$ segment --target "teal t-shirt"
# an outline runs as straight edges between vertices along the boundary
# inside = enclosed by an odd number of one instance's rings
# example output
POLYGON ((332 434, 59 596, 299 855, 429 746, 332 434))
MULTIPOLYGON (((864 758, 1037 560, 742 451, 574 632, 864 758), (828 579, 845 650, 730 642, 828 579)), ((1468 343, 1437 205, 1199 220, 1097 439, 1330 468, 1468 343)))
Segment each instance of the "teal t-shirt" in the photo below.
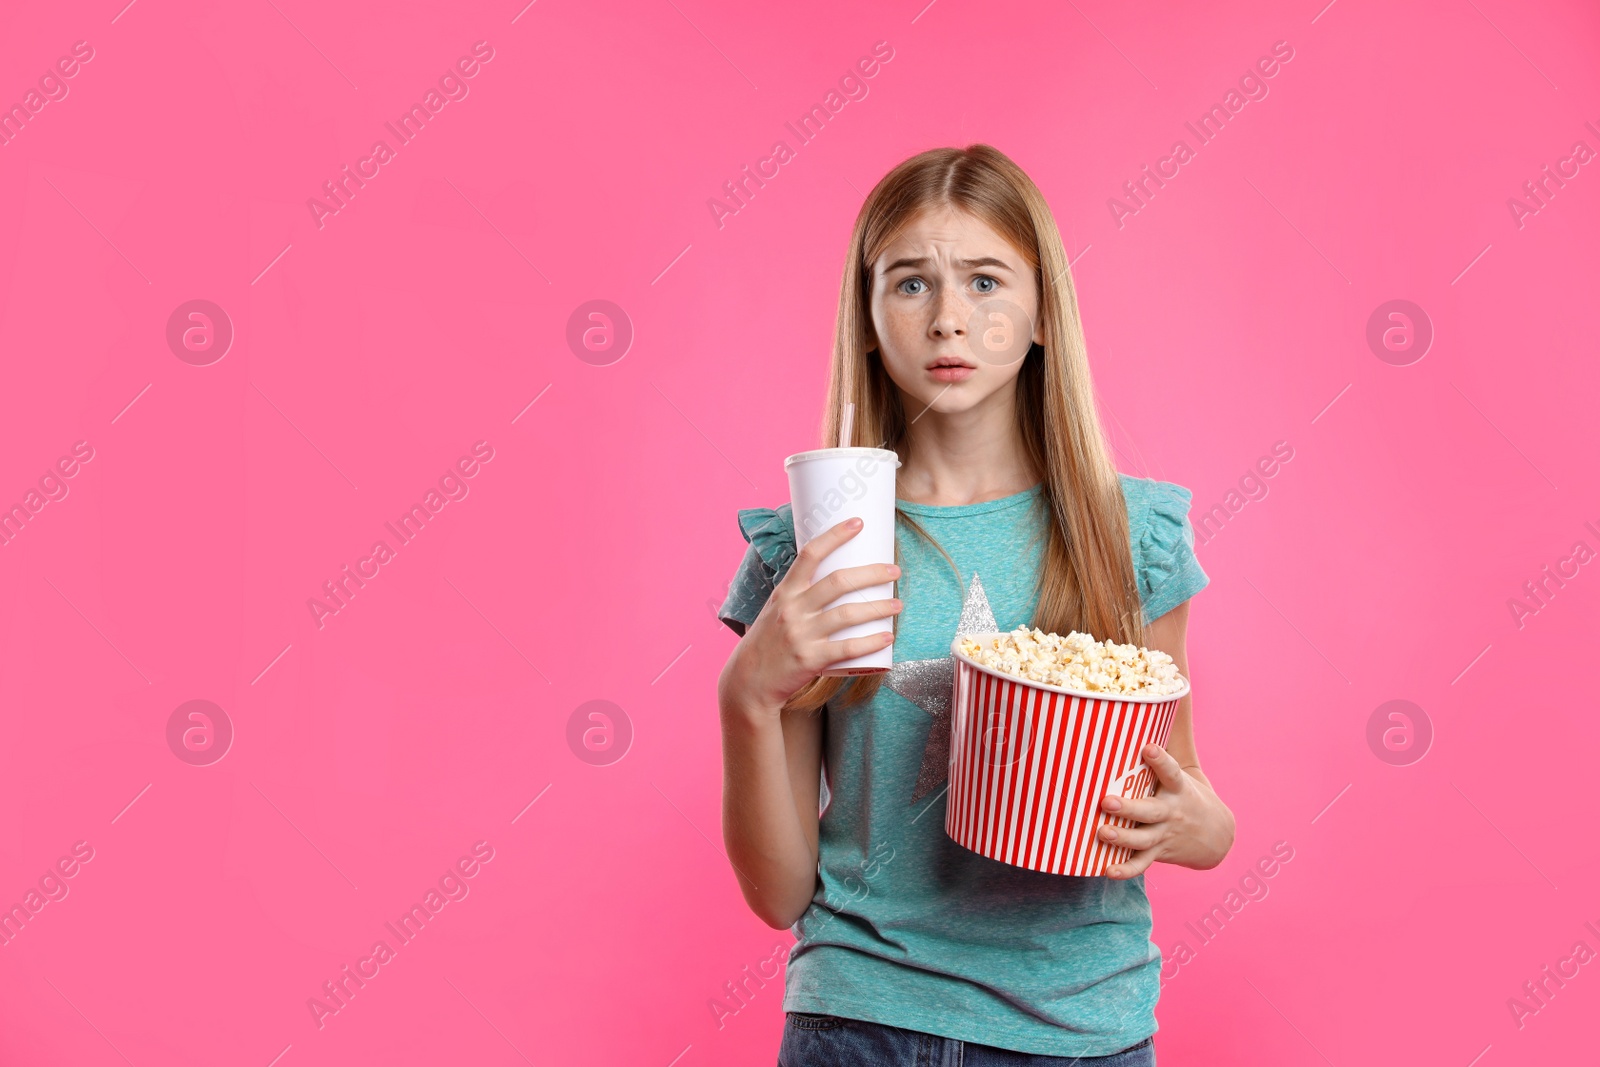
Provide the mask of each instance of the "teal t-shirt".
MULTIPOLYGON (((901 523, 896 536, 903 571, 895 592, 904 602, 893 649, 898 691, 885 684, 866 705, 825 707, 818 882, 812 905, 794 926, 782 1009, 870 1021, 1033 1054, 1076 1057, 1109 1055, 1139 1043, 1155 1031, 1161 953, 1150 940, 1151 916, 1142 876, 1123 881, 1035 872, 977 855, 959 846, 944 833, 946 781, 929 788, 924 766, 935 702, 917 679, 940 676, 916 662, 946 659, 961 618, 992 618, 1000 632, 1033 623, 1047 520, 1039 485, 1018 494, 970 505, 934 506, 896 500, 948 552, 961 572, 959 581, 939 552, 901 523)), ((1188 490, 1175 484, 1121 476, 1143 617, 1152 621, 1191 597, 1209 581, 1193 553, 1188 490)), ((794 559, 796 548, 789 505, 739 510, 740 528, 749 544, 718 617, 742 636, 794 559)))

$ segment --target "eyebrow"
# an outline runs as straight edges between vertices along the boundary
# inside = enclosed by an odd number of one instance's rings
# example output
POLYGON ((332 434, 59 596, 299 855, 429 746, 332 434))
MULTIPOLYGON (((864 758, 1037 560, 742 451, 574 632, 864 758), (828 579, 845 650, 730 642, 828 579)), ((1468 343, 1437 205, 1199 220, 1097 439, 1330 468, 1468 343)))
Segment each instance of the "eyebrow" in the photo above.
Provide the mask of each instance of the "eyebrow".
MULTIPOLYGON (((959 268, 969 268, 983 266, 991 266, 1014 272, 1010 266, 1002 260, 992 257, 982 257, 974 259, 955 260, 955 265, 959 268)), ((884 269, 885 274, 901 267, 921 268, 930 261, 925 257, 919 258, 902 258, 887 265, 884 269)))

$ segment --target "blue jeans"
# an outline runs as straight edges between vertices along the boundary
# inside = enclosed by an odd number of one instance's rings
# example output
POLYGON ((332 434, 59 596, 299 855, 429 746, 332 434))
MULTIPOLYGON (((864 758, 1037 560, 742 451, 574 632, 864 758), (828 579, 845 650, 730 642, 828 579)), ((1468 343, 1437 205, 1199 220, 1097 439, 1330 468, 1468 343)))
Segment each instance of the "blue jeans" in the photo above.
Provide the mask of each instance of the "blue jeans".
POLYGON ((778 1067, 1155 1067, 1154 1043, 1150 1038, 1118 1053, 1095 1057, 1059 1057, 1026 1053, 963 1041, 877 1023, 820 1014, 788 1012, 778 1058, 778 1067))

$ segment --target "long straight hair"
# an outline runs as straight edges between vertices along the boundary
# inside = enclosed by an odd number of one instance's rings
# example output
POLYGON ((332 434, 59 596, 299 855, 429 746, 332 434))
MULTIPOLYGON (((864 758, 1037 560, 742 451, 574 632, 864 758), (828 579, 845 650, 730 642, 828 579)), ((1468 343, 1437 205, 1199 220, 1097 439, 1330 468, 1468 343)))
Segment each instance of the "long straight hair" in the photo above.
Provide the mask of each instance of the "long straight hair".
MULTIPOLYGON (((823 445, 837 444, 845 403, 855 403, 853 443, 879 442, 907 461, 910 444, 905 406, 872 341, 870 307, 874 263, 900 230, 926 209, 947 205, 978 217, 1022 252, 1035 275, 1045 341, 1032 346, 1019 373, 1015 405, 1022 437, 1035 470, 1043 472, 1041 498, 1048 520, 1034 627, 1061 634, 1074 630, 1142 645, 1142 616, 1132 560, 1124 499, 1097 412, 1075 292, 1056 222, 1038 187, 1011 159, 987 144, 932 149, 901 162, 872 189, 855 220, 841 285, 830 383, 821 430, 823 445)), ((785 710, 815 711, 854 682, 844 704, 870 699, 886 679, 881 673, 854 677, 815 677, 788 699, 785 710)), ((908 514, 897 507, 897 520, 934 546, 960 574, 947 552, 908 514)), ((897 538, 895 560, 902 561, 897 538)))

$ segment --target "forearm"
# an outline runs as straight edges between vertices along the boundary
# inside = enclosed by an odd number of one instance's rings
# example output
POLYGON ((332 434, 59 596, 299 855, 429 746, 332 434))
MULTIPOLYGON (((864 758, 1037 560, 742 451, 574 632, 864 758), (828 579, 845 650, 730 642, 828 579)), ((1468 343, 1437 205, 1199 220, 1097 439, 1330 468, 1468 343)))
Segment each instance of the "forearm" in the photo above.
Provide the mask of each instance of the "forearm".
MULTIPOLYGON (((816 849, 801 823, 800 806, 809 789, 796 789, 791 777, 783 722, 773 710, 746 707, 736 694, 719 692, 724 772, 722 817, 725 845, 747 903, 762 921, 775 928, 787 928, 802 915, 816 891, 816 849)), ((810 802, 814 818, 816 801, 814 795, 810 802)))

